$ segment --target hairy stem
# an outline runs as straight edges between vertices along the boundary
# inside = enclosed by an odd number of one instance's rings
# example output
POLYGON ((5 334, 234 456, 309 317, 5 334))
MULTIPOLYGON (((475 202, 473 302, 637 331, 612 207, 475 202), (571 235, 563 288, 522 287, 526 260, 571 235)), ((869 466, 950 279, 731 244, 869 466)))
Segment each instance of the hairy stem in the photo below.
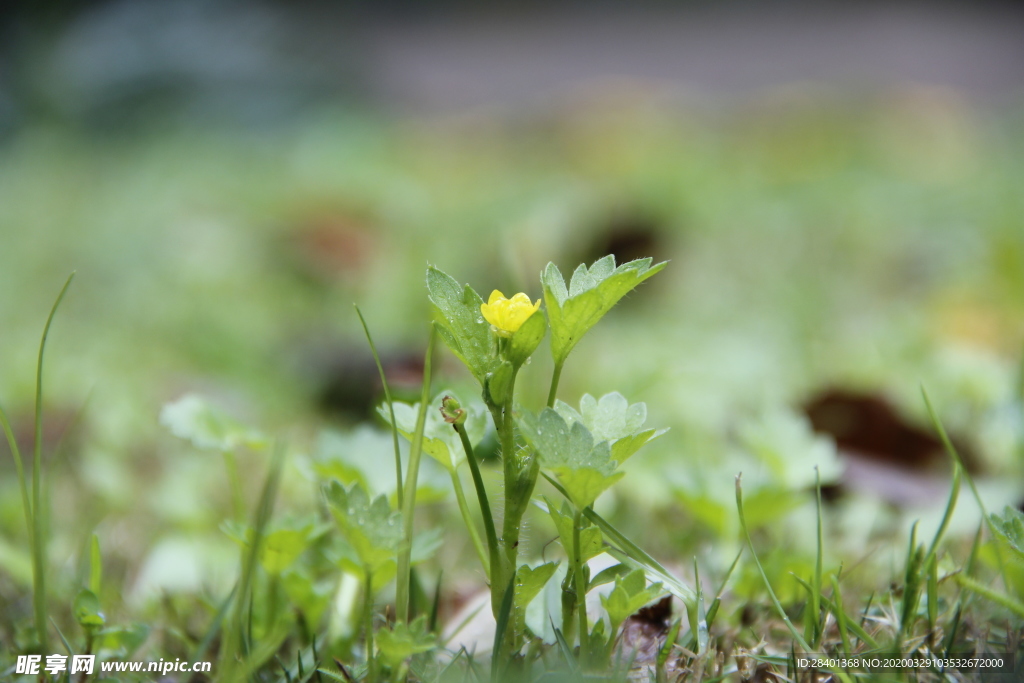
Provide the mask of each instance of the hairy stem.
POLYGON ((517 557, 521 515, 516 513, 519 501, 511 499, 516 495, 516 483, 519 473, 516 460, 513 412, 513 399, 516 374, 513 373, 507 392, 507 396, 503 406, 501 437, 501 452, 505 485, 506 505, 506 511, 503 527, 502 541, 508 561, 514 571, 517 557))

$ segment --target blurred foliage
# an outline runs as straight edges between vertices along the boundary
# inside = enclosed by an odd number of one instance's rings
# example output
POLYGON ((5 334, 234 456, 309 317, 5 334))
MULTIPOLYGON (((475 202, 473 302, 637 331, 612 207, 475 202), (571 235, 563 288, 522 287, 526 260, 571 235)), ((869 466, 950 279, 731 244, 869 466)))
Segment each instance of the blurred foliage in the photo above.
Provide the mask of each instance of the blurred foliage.
MULTIPOLYGON (((201 448, 248 445, 236 454, 245 498, 253 502, 267 464, 261 436, 236 424, 288 435, 291 453, 281 484, 281 507, 290 515, 324 514, 318 480, 332 475, 377 505, 394 487, 391 440, 371 411, 382 395, 351 301, 365 311, 398 396, 412 398, 430 315, 422 273, 430 263, 477 288, 544 296, 535 279, 550 259, 565 273, 606 253, 672 262, 665 272, 630 295, 576 347, 559 392, 569 405, 616 390, 649 404, 649 423, 672 429, 621 468, 629 475, 597 507, 660 558, 684 565, 697 548, 713 572, 723 572, 739 548, 732 476, 743 469, 749 524, 776 544, 762 559, 781 596, 800 594, 788 572, 807 575, 814 547, 813 462, 827 484, 841 478, 834 444, 811 430, 799 406, 823 387, 842 386, 884 395, 923 424, 917 385, 926 384, 950 430, 967 438, 982 459, 978 482, 993 509, 1021 502, 1024 440, 1020 371, 1024 306, 1024 122, 1017 111, 976 111, 950 93, 911 90, 855 105, 794 98, 757 101, 724 112, 654 106, 580 107, 530 118, 409 121, 331 110, 292 126, 257 131, 175 127, 127 136, 89 137, 67 129, 29 128, 0 148, 0 394, 21 438, 29 438, 37 334, 56 289, 71 269, 79 274, 51 334, 45 411, 54 565, 65 567, 54 590, 73 595, 94 531, 104 548, 104 586, 93 596, 109 623, 126 624, 124 613, 171 612, 182 633, 164 635, 168 653, 199 640, 190 613, 212 614, 236 560, 218 526, 233 508, 222 460, 171 437, 160 428, 161 406, 191 393, 201 393, 217 411, 191 399, 170 405, 162 420, 201 448), (649 524, 654 509, 666 523, 649 524)), ((331 548, 307 526, 274 528, 264 558, 307 617, 319 619, 326 611, 331 548)), ((901 536, 911 515, 935 529, 942 508, 900 510, 867 495, 843 499, 828 509, 830 568, 846 556, 860 560, 874 535, 901 536)), ((11 460, 0 444, 0 607, 17 619, 29 577, 23 525, 11 460)), ((454 516, 454 505, 439 505, 448 483, 428 470, 423 474, 427 520, 454 516)), ((537 557, 554 532, 544 515, 533 509, 524 557, 537 557)), ((440 370, 444 382, 469 397, 470 376, 447 355, 440 370)), ((381 644, 404 656, 425 643, 418 632, 394 632, 381 644)), ((961 538, 977 529, 978 512, 964 502, 949 532, 961 538)), ((548 387, 526 377, 519 386, 528 409, 541 408, 548 387)), ((733 589, 757 595, 760 581, 743 565, 733 589)), ((356 603, 342 585, 334 613, 356 603)), ((589 419, 586 405, 563 418, 582 425, 589 419)), ((468 556, 472 549, 446 538, 451 553, 468 556)), ((629 605, 628 575, 613 582, 629 605)), ((351 639, 351 627, 331 622, 332 633, 351 639)), ((551 365, 546 349, 525 362, 551 365)), ((870 586, 877 577, 864 570, 854 579, 870 586)))

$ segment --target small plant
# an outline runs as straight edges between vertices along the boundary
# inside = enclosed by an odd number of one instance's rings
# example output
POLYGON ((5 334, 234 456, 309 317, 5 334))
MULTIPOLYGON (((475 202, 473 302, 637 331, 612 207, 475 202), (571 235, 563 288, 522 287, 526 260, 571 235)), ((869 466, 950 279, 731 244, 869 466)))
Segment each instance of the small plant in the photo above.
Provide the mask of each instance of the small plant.
MULTIPOLYGON (((524 644, 534 636, 525 625, 524 610, 555 572, 555 562, 533 567, 520 561, 522 518, 535 498, 535 490, 542 473, 566 499, 561 508, 545 497, 544 504, 557 530, 570 567, 563 582, 562 617, 558 637, 563 642, 579 641, 577 661, 582 668, 607 665, 625 605, 638 607, 660 595, 661 584, 648 588, 644 570, 632 574, 624 564, 597 583, 591 579, 586 561, 608 548, 601 527, 590 519, 595 499, 624 475, 617 467, 663 430, 643 429, 647 409, 642 403, 631 405, 617 392, 598 399, 585 395, 578 411, 557 398, 559 381, 569 354, 582 338, 622 297, 665 266, 643 259, 616 266, 613 256, 577 268, 568 285, 556 266, 550 263, 541 276, 544 306, 521 292, 509 298, 496 289, 485 302, 475 290, 433 267, 427 270, 427 290, 434 309, 434 329, 453 353, 464 363, 480 386, 480 401, 466 404, 450 393, 437 395, 424 418, 425 401, 413 406, 388 404, 379 411, 399 433, 440 462, 450 473, 459 507, 491 588, 491 608, 499 626, 493 661, 503 663, 492 672, 497 676, 508 661, 521 670, 531 663, 520 660, 524 644), (546 407, 536 414, 518 403, 516 379, 549 331, 554 365, 546 407), (482 438, 488 413, 499 443, 504 487, 501 500, 493 505, 480 473, 481 465, 473 447, 482 438), (596 586, 628 576, 630 581, 616 583, 608 628, 599 620, 591 631, 586 605, 587 593, 596 586), (457 470, 464 461, 470 466, 484 528, 483 542, 466 505, 457 470), (503 510, 500 532, 495 523, 497 509, 503 510)), ((619 547, 625 561, 642 566, 649 557, 633 558, 619 547)), ((407 615, 400 600, 398 616, 400 622, 407 615)), ((399 567, 399 588, 408 580, 399 567)), ((681 597, 693 597, 686 589, 681 597)))

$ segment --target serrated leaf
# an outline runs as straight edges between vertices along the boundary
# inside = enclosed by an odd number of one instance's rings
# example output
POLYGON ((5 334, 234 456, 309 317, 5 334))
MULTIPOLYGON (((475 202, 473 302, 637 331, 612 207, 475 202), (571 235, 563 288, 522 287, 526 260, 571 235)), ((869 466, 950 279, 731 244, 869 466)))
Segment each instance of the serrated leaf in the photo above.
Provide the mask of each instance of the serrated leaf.
POLYGON ((324 487, 325 496, 336 521, 362 565, 371 569, 376 569, 392 559, 403 540, 401 513, 392 510, 386 497, 382 495, 371 501, 362 486, 355 484, 347 490, 337 482, 332 482, 324 487))
MULTIPOLYGON (((440 410, 442 401, 445 396, 451 396, 459 401, 467 415, 464 429, 471 443, 475 445, 482 441, 487 432, 489 423, 487 408, 481 403, 476 401, 464 402, 453 391, 447 390, 437 394, 428 407, 424 429, 422 449, 426 453, 449 471, 457 469, 465 460, 465 453, 459 437, 452 425, 446 422, 440 410)), ((394 407, 397 429, 402 436, 412 442, 420 403, 410 404, 395 401, 394 407)), ((378 412, 390 425, 390 413, 386 404, 378 407, 378 412)))
MULTIPOLYGON (((331 563, 348 573, 358 576, 365 576, 367 569, 366 565, 348 538, 343 536, 333 538, 331 545, 324 549, 324 554, 331 563)), ((393 579, 397 572, 397 563, 395 557, 391 556, 384 560, 382 555, 382 561, 370 567, 372 587, 374 593, 381 589, 393 579)))
POLYGON ((547 320, 542 312, 538 311, 530 316, 511 337, 507 352, 507 359, 517 368, 523 365, 535 351, 547 332, 547 320))
POLYGON ((209 403, 200 396, 190 394, 182 397, 176 401, 166 404, 161 411, 160 422, 176 436, 189 441, 196 447, 203 450, 232 451, 241 446, 257 449, 267 446, 267 438, 258 431, 244 425, 209 403))
POLYGON ((997 534, 1020 560, 1024 562, 1024 513, 1007 505, 1001 516, 993 512, 990 517, 994 530, 997 534))
POLYGON ((643 402, 630 405, 625 397, 617 392, 612 392, 598 399, 586 393, 581 400, 579 411, 562 401, 556 399, 554 409, 569 423, 581 422, 590 431, 596 441, 609 441, 612 458, 620 464, 634 454, 646 443, 666 433, 667 429, 658 430, 652 429, 642 430, 647 416, 646 406, 643 402))
POLYGON ((612 623, 616 627, 660 594, 662 590, 662 585, 657 583, 648 586, 644 570, 637 569, 615 580, 615 587, 608 596, 601 596, 602 603, 606 610, 612 623))
POLYGON ((429 651, 435 648, 437 644, 435 636, 429 632, 426 623, 426 618, 423 614, 410 624, 402 622, 396 623, 393 628, 382 628, 377 633, 377 643, 381 658, 391 669, 396 669, 406 660, 415 654, 429 651))
POLYGON ((622 472, 614 472, 608 476, 599 471, 585 467, 581 468, 556 467, 551 470, 556 474, 569 494, 570 498, 577 507, 583 508, 588 507, 606 490, 612 486, 626 474, 622 472))
POLYGON ((658 272, 665 266, 665 262, 652 266, 650 258, 635 260, 616 267, 614 257, 609 255, 593 263, 589 269, 583 263, 575 270, 567 290, 562 274, 552 262, 548 264, 541 276, 551 331, 551 350, 556 364, 562 364, 579 340, 626 294, 642 282, 658 272))
POLYGON ((102 626, 106 623, 105 615, 102 613, 99 601, 94 592, 84 589, 79 592, 74 601, 73 610, 74 616, 77 622, 84 628, 96 628, 102 626))
POLYGON ((537 596, 554 574, 559 563, 554 561, 534 567, 523 565, 518 568, 515 575, 514 606, 517 627, 521 632, 525 627, 525 616, 527 607, 537 596))
POLYGON ((488 373, 493 371, 499 363, 490 331, 490 327, 482 317, 481 308, 484 300, 468 285, 463 287, 453 278, 431 265, 427 270, 427 286, 430 300, 434 307, 440 335, 442 339, 482 385, 488 373))
POLYGON ((525 609, 543 588, 554 573, 559 562, 549 562, 532 568, 524 564, 518 568, 516 575, 514 600, 516 608, 525 609))
POLYGON ((582 422, 567 423, 555 409, 545 408, 538 417, 523 410, 519 421, 521 432, 527 442, 538 455, 541 466, 554 472, 566 490, 574 505, 580 509, 590 506, 600 494, 623 476, 623 472, 615 472, 616 462, 611 459, 611 450, 607 441, 596 442, 590 432, 582 422))
MULTIPOLYGON (((574 559, 573 530, 573 512, 565 504, 560 510, 549 501, 547 501, 548 512, 555 524, 562 546, 570 560, 574 559)), ((594 526, 586 526, 580 530, 580 547, 581 561, 585 562, 604 551, 603 538, 600 529, 594 526)))

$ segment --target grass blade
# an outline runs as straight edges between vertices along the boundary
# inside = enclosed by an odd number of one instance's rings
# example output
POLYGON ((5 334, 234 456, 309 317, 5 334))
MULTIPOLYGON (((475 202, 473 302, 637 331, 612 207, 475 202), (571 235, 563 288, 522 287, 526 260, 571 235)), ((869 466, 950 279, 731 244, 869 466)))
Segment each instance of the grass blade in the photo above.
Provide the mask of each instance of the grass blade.
POLYGON ((962 586, 1003 607, 1012 612, 1020 618, 1024 618, 1024 604, 1007 595, 999 592, 969 577, 962 574, 957 574, 954 579, 962 586))
MULTIPOLYGON (((847 620, 847 629, 859 638, 863 642, 873 649, 878 647, 877 641, 864 629, 863 625, 847 620)), ((831 600, 822 594, 822 603, 826 609, 836 612, 840 608, 831 600)), ((794 580, 798 582, 806 591, 810 592, 812 588, 810 583, 796 575, 792 574, 794 580)))
POLYGON ((698 656, 705 654, 709 641, 707 615, 705 608, 704 595, 700 578, 696 555, 693 560, 696 592, 695 605, 687 608, 693 640, 696 645, 698 656))
POLYGON ((201 661, 218 633, 219 633, 225 616, 232 603, 233 598, 237 590, 237 583, 222 602, 203 638, 199 643, 193 653, 192 661, 201 661))
POLYGON ((7 439, 10 451, 14 460, 21 494, 28 538, 31 546, 33 542, 33 511, 28 486, 28 481, 25 475, 22 457, 6 413, 0 407, 0 424, 7 439))
POLYGON ((823 543, 821 485, 819 468, 815 465, 816 491, 816 511, 817 527, 816 560, 814 579, 812 586, 811 605, 811 618, 813 626, 812 637, 812 644, 816 650, 820 644, 824 629, 824 625, 820 602, 822 590, 823 543))
POLYGON ((384 369, 367 324, 358 305, 352 304, 361 323, 379 373, 390 415, 390 422, 393 441, 396 477, 396 491, 398 507, 402 509, 404 495, 400 448, 397 425, 393 405, 392 397, 384 369))
POLYGON ((410 451, 408 471, 405 483, 405 493, 401 510, 403 524, 404 540, 398 552, 396 586, 396 617, 399 622, 407 622, 409 618, 411 566, 411 552, 413 536, 413 520, 419 467, 421 456, 426 414, 430 396, 431 376, 431 366, 437 329, 431 324, 425 360, 420 402, 416 425, 410 451))
MULTIPOLYGON (((232 616, 229 620, 222 644, 219 669, 225 680, 233 680, 238 671, 238 665, 244 671, 251 663, 239 661, 239 652, 252 651, 251 642, 246 647, 246 634, 250 629, 245 627, 247 611, 251 619, 251 593, 262 543, 273 509, 285 457, 285 449, 283 443, 279 442, 275 446, 271 463, 254 516, 252 541, 243 552, 242 571, 235 596, 232 616)), ((266 653, 267 659, 274 653, 266 653)), ((247 625, 251 628, 251 620, 247 625)))
POLYGON ((851 651, 850 642, 848 634, 847 618, 840 588, 838 578, 834 573, 830 578, 833 591, 833 602, 831 610, 835 616, 842 646, 842 653, 848 657, 851 651))
POLYGON ((718 591, 707 612, 706 620, 709 631, 710 630, 721 604, 721 597, 731 576, 739 562, 743 552, 741 548, 727 571, 718 591))
POLYGON ((35 413, 32 478, 32 511, 33 599, 37 637, 42 652, 48 652, 47 617, 46 566, 47 545, 46 516, 42 507, 42 438, 43 366, 45 348, 50 328, 56 312, 68 289, 75 274, 71 273, 52 306, 43 330, 39 348, 36 369, 35 413))
MULTIPOLYGON (((672 574, 652 557, 640 548, 591 508, 584 509, 583 514, 600 529, 605 538, 610 540, 609 553, 630 566, 643 569, 663 584, 668 591, 680 599, 688 606, 695 604, 696 592, 672 574)), ((545 473, 541 474, 568 500, 567 492, 557 481, 545 473)))
POLYGON ((569 645, 560 629, 557 628, 552 620, 551 625, 560 651, 571 673, 574 675, 578 673, 578 667, 572 649, 569 645))
POLYGON ((736 500, 741 528, 759 573, 761 576, 771 600, 781 618, 787 627, 796 642, 800 644, 805 652, 811 652, 809 645, 792 623, 775 594, 754 549, 752 541, 745 519, 743 509, 742 498, 741 475, 736 476, 736 500))

